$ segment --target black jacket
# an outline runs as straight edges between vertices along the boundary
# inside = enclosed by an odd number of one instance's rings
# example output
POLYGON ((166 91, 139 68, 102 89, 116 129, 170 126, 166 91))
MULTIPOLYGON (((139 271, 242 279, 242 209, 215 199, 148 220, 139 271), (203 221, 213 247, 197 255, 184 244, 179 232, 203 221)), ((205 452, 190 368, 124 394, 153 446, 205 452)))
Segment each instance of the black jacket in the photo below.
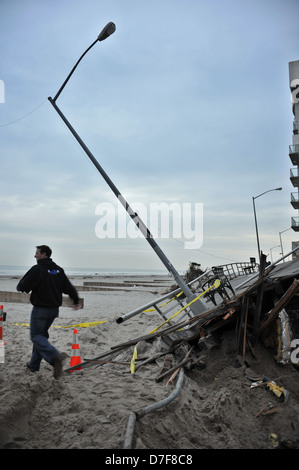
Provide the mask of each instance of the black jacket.
POLYGON ((79 300, 78 293, 67 277, 63 269, 54 263, 51 258, 44 258, 37 261, 37 265, 33 266, 24 276, 19 282, 17 286, 18 291, 29 293, 31 291, 30 301, 34 307, 58 307, 62 305, 62 293, 67 294, 74 302, 74 304, 78 304, 79 300))

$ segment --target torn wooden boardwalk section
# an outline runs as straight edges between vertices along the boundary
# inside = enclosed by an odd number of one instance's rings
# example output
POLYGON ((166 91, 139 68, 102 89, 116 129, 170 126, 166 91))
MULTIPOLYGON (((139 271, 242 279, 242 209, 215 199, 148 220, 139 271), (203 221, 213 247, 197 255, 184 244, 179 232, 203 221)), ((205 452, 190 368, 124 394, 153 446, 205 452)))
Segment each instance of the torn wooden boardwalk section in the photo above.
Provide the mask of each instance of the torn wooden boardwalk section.
MULTIPOLYGON (((98 364, 100 360, 113 356, 128 348, 133 346, 142 341, 150 342, 157 338, 161 337, 168 346, 170 352, 176 347, 183 344, 193 345, 207 338, 216 331, 227 326, 235 327, 236 335, 236 343, 238 354, 244 359, 248 348, 252 351, 257 340, 273 322, 284 308, 291 305, 298 310, 299 300, 299 258, 293 262, 286 263, 282 266, 274 266, 269 269, 262 268, 256 279, 247 278, 246 283, 251 284, 244 289, 244 278, 236 278, 233 289, 236 294, 230 299, 222 299, 221 303, 196 316, 191 317, 187 315, 182 319, 173 324, 167 324, 153 333, 146 334, 114 346, 109 350, 94 358, 81 363, 82 368, 98 364), (238 292, 240 284, 243 290, 238 292)), ((159 299, 166 303, 168 298, 173 296, 173 292, 159 299)), ((145 305, 140 311, 150 310, 149 305, 145 305)), ((178 295, 177 290, 174 295, 178 295)), ((70 368, 66 371, 74 370, 70 368)))

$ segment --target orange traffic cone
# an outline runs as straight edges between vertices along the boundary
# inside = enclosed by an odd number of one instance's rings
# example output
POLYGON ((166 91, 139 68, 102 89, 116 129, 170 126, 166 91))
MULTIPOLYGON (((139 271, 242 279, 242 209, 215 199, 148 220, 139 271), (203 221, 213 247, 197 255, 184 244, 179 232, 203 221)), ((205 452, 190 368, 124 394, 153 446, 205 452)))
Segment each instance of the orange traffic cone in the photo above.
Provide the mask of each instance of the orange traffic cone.
MULTIPOLYGON (((77 329, 74 329, 74 337, 72 347, 72 354, 70 362, 70 367, 72 367, 76 365, 81 363, 81 361, 79 349, 79 345, 77 339, 77 329)), ((73 372, 75 370, 79 370, 83 368, 81 366, 77 368, 70 371, 71 372, 73 372)))

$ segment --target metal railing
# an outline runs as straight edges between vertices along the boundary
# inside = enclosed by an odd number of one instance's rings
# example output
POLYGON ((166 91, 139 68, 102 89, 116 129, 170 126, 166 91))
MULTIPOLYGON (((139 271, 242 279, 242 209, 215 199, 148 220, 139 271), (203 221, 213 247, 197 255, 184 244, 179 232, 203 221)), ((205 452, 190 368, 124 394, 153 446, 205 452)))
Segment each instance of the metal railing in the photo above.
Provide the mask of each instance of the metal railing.
MULTIPOLYGON (((186 296, 185 296, 180 288, 178 288, 140 307, 118 317, 115 322, 119 324, 138 314, 156 312, 162 318, 163 322, 167 322, 170 326, 181 321, 186 316, 192 319, 193 315, 188 305, 186 296)), ((210 281, 210 285, 216 277, 220 280, 223 287, 227 287, 227 280, 243 275, 255 273, 258 269, 258 265, 253 261, 249 262, 243 262, 227 264, 228 265, 215 266, 210 269, 188 283, 188 285, 196 295, 204 294, 205 285, 210 281)))
MULTIPOLYGON (((266 273, 271 269, 278 264, 278 263, 294 253, 299 250, 299 245, 292 250, 286 254, 281 257, 277 260, 270 264, 265 268, 265 273, 266 273)), ((259 272, 256 273, 249 277, 240 284, 235 287, 236 290, 240 289, 242 287, 247 284, 254 279, 259 276, 259 272)), ((299 223, 299 216, 298 218, 298 225, 299 223)))
MULTIPOLYGON (((122 315, 116 319, 116 323, 120 324, 130 318, 141 313, 149 313, 155 310, 163 320, 169 322, 171 326, 172 324, 182 320, 183 317, 187 316, 191 318, 194 316, 188 306, 186 297, 180 288, 176 289, 154 300, 126 314, 122 315), (182 311, 175 316, 175 321, 171 321, 171 317, 181 310, 182 311)), ((213 274, 212 270, 206 272, 188 283, 189 288, 197 282, 208 279, 209 273, 213 274)))
POLYGON ((224 265, 218 266, 212 268, 213 271, 216 275, 221 269, 223 273, 228 279, 232 279, 239 276, 253 273, 257 271, 258 271, 258 264, 254 261, 250 262, 238 262, 224 265))

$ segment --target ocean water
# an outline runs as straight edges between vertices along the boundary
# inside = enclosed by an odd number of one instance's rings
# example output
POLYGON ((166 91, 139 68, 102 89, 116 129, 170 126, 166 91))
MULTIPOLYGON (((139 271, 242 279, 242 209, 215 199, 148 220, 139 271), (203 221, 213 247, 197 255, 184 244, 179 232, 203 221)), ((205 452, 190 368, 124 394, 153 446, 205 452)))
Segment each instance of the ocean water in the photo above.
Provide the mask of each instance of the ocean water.
MULTIPOLYGON (((93 276, 97 275, 102 276, 118 276, 124 275, 128 276, 133 275, 166 275, 169 273, 165 270, 146 270, 127 268, 128 269, 121 268, 117 269, 105 268, 83 268, 63 267, 65 271, 68 276, 93 276)), ((12 266, 0 265, 0 276, 23 276, 32 266, 12 266)))

